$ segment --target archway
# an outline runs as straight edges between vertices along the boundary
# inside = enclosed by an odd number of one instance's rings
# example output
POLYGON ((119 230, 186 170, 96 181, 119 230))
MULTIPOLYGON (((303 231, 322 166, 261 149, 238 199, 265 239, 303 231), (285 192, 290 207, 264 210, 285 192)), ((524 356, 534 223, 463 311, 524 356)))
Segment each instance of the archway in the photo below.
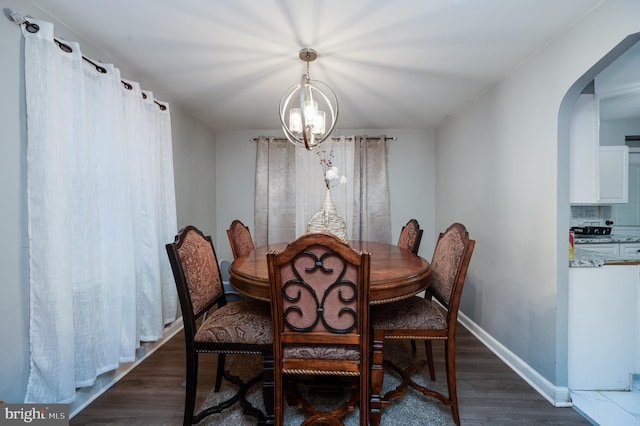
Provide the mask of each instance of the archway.
MULTIPOLYGON (((571 115, 579 95, 587 93, 597 93, 597 87, 593 84, 594 80, 619 58, 640 41, 640 33, 636 33, 625 38, 613 49, 582 75, 569 89, 562 100, 558 115, 558 210, 559 250, 561 254, 568 243, 563 241, 562 229, 569 230, 571 219, 571 209, 569 201, 569 176, 570 152, 569 148, 571 115)), ((558 270, 558 332, 560 337, 565 332, 568 349, 569 336, 572 331, 569 327, 569 267, 564 267, 565 263, 559 263, 558 270)), ((567 379, 567 383, 571 385, 569 358, 567 349, 567 379)), ((601 344, 594 338, 590 344, 597 346, 601 344)), ((558 356, 558 362, 562 363, 562 357, 558 356)), ((594 364, 593 369, 598 370, 598 366, 594 364)), ((600 297, 598 292, 594 297, 600 297)), ((640 76, 638 80, 640 84, 640 76)))

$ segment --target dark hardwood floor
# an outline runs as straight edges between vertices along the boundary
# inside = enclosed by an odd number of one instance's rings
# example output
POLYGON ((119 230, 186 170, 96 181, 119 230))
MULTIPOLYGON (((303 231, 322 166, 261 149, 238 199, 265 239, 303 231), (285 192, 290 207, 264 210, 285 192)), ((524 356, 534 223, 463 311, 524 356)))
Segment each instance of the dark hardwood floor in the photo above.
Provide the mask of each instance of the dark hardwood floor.
MULTIPOLYGON (((457 349, 458 395, 462 425, 530 425, 534 424, 557 425, 590 425, 583 417, 571 408, 556 408, 541 396, 463 327, 458 327, 457 349)), ((184 378, 184 341, 182 331, 131 372, 69 421, 71 425, 182 425, 184 389, 182 385, 184 378)), ((201 359, 197 408, 212 389, 215 355, 203 355, 201 359)), ((434 350, 437 381, 433 387, 445 386, 442 342, 434 342, 434 350)), ((450 409, 439 404, 442 412, 450 419, 450 409)), ((419 356, 423 356, 423 346, 419 343, 419 356)))

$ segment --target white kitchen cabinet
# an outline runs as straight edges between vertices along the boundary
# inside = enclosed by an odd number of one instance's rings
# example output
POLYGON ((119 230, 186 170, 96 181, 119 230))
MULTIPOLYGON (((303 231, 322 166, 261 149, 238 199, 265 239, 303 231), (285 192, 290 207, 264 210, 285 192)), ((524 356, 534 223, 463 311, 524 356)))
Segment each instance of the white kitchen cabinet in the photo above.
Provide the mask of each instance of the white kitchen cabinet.
POLYGON ((595 94, 581 94, 575 104, 570 122, 570 204, 592 204, 597 203, 599 192, 599 104, 595 94))
POLYGON ((605 146, 600 146, 599 137, 599 100, 594 94, 581 94, 575 104, 570 123, 570 190, 569 198, 570 204, 583 205, 602 204, 607 205, 628 203, 628 194, 629 155, 627 145, 605 146))
POLYGON ((620 253, 620 244, 616 243, 607 243, 603 244, 576 244, 575 247, 584 250, 592 251, 600 253, 618 256, 620 253))
POLYGON ((574 247, 583 250, 591 251, 603 254, 617 256, 622 259, 631 260, 640 259, 640 243, 614 243, 592 244, 577 243, 574 247))
POLYGON ((613 204, 628 203, 629 167, 629 153, 627 145, 617 145, 615 146, 600 146, 599 151, 599 190, 598 203, 603 204, 613 204))
POLYGON ((638 374, 640 355, 640 308, 639 304, 640 286, 640 270, 638 265, 613 265, 593 268, 569 268, 568 319, 568 386, 570 390, 629 390, 630 386, 631 374, 638 374))
POLYGON ((619 246, 620 257, 627 259, 640 259, 640 243, 620 243, 619 246))

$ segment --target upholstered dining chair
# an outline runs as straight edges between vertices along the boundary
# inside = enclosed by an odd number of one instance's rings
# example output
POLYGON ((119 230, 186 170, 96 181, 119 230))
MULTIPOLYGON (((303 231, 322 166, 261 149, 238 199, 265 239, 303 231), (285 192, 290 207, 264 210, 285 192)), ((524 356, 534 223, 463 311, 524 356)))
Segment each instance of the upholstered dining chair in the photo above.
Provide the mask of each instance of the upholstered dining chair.
POLYGON ((165 244, 176 284, 183 318, 186 353, 186 385, 183 424, 188 425, 197 423, 207 416, 220 412, 238 400, 244 403, 244 392, 259 381, 260 377, 244 382, 226 374, 224 370, 226 354, 250 354, 262 356, 264 381, 263 388, 263 395, 266 414, 257 409, 249 409, 244 412, 257 418, 259 426, 273 423, 273 347, 271 318, 269 304, 265 302, 254 300, 244 300, 228 303, 222 284, 222 279, 211 237, 205 235, 194 226, 187 226, 179 231, 173 243, 165 244), (194 414, 198 373, 198 355, 202 353, 218 353, 218 360, 214 391, 220 391, 223 376, 239 387, 238 392, 231 398, 215 406, 194 414))
POLYGON ((230 227, 227 231, 227 234, 234 259, 246 256, 254 249, 254 243, 249 228, 242 223, 241 221, 236 219, 232 221, 230 227))
POLYGON ((416 219, 410 219, 403 227, 400 234, 397 245, 417 255, 419 248, 423 232, 420 228, 418 223, 416 219))
POLYGON ((303 424, 323 424, 342 425, 341 419, 358 403, 360 408, 360 425, 368 425, 369 370, 370 366, 369 292, 370 254, 354 250, 343 240, 332 234, 324 233, 307 233, 292 242, 279 253, 273 251, 267 254, 267 259, 271 289, 271 308, 274 331, 275 426, 283 425, 284 393, 284 381, 293 375, 359 377, 359 386, 350 399, 339 407, 327 412, 317 410, 297 392, 299 404, 307 416, 303 424))
POLYGON ((391 400, 403 395, 406 387, 410 386, 426 396, 435 398, 451 407, 454 423, 460 424, 456 386, 455 351, 455 337, 458 312, 461 295, 471 257, 475 246, 475 241, 470 239, 465 226, 459 223, 454 223, 443 233, 439 235, 431 264, 432 272, 428 289, 431 296, 444 307, 444 310, 431 299, 417 296, 404 300, 372 307, 371 312, 371 326, 373 330, 372 347, 372 389, 370 406, 371 412, 370 416, 371 424, 375 426, 379 425, 383 407, 387 406, 391 400), (402 371, 383 359, 383 344, 386 339, 410 339, 430 341, 435 340, 444 340, 446 375, 448 396, 415 382, 409 377, 411 369, 402 371), (403 375, 404 382, 394 390, 381 397, 383 373, 383 364, 394 369, 403 375))
MULTIPOLYGON (((403 227, 400 234, 397 245, 417 255, 419 250, 421 240, 423 231, 419 226, 417 220, 412 218, 403 227)), ((431 380, 435 380, 435 371, 433 363, 432 346, 430 341, 425 341, 425 344, 427 363, 429 369, 431 380)), ((412 353, 416 354, 416 344, 415 340, 411 340, 412 353)))

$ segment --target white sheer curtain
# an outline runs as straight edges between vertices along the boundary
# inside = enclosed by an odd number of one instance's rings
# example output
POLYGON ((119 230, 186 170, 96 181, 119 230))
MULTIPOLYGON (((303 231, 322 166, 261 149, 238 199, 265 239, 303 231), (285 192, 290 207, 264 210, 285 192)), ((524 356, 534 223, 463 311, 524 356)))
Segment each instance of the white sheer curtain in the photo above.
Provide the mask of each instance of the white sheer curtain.
POLYGON ((256 200, 255 221, 256 245, 293 240, 306 231, 309 220, 320 208, 326 190, 319 155, 327 158, 331 155, 331 161, 347 179, 346 183, 331 187, 331 194, 337 211, 343 218, 347 226, 346 239, 358 239, 390 243, 391 236, 388 175, 387 165, 388 143, 385 136, 370 138, 366 136, 357 136, 325 141, 311 151, 297 148, 287 140, 262 137, 258 138, 256 171, 256 200))
POLYGON ((175 236, 176 226, 169 110, 160 111, 150 95, 144 102, 137 84, 129 91, 121 82, 119 70, 111 65, 101 64, 102 70, 84 59, 77 43, 64 42, 70 52, 62 50, 54 39, 54 26, 47 22, 32 20, 40 29, 34 34, 23 28, 25 43, 25 79, 27 114, 27 181, 30 293, 30 369, 25 402, 62 403, 73 401, 77 387, 91 386, 99 374, 117 368, 119 363, 133 360, 140 340, 161 338, 164 324, 175 318, 177 303, 174 288, 168 286, 166 254, 162 257, 161 246, 175 236))

